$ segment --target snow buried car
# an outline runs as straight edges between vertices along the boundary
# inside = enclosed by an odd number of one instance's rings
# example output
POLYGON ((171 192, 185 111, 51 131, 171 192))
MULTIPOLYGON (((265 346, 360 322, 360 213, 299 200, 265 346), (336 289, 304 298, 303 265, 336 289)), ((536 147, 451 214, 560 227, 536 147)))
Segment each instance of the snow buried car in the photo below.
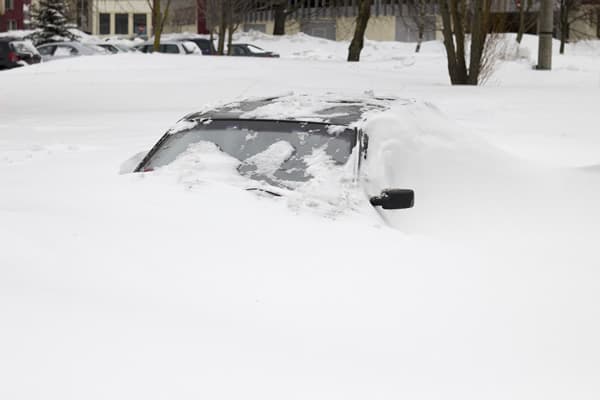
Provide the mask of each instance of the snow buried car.
POLYGON ((320 97, 290 94, 276 97, 245 100, 209 108, 186 116, 165 133, 137 165, 133 172, 151 172, 173 167, 187 177, 184 181, 189 184, 212 179, 232 184, 244 189, 275 197, 311 199, 311 204, 327 204, 334 207, 359 208, 365 204, 389 210, 411 208, 414 203, 414 193, 411 189, 383 187, 374 192, 361 168, 369 157, 369 136, 363 129, 364 124, 373 116, 385 111, 401 100, 371 96, 344 99, 331 95, 320 97))

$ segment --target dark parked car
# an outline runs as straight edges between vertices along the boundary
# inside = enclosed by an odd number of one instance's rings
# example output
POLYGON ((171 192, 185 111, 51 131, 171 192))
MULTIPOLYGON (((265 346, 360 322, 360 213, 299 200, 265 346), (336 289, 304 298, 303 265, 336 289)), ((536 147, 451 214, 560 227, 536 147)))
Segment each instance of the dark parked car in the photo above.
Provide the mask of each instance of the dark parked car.
MULTIPOLYGON (((183 41, 172 41, 161 41, 158 52, 166 54, 193 55, 203 55, 201 51, 195 43, 187 40, 183 41)), ((143 53, 154 53, 154 44, 150 42, 146 42, 146 43, 136 46, 135 45, 135 49, 143 53)))
POLYGON ((14 38, 0 37, 0 70, 18 67, 28 64, 33 64, 40 63, 42 58, 37 50, 31 42, 14 38))
POLYGON ((279 54, 269 51, 267 51, 257 46, 251 44, 237 43, 232 45, 232 55, 235 56, 261 57, 272 58, 279 58, 280 56, 279 54))
MULTIPOLYGON (((364 177, 361 173, 361 165, 367 158, 369 136, 357 124, 378 112, 388 110, 389 99, 357 100, 340 100, 330 99, 320 102, 324 107, 308 116, 272 119, 270 112, 275 109, 279 115, 288 108, 290 116, 297 112, 297 103, 303 100, 295 95, 272 98, 242 101, 186 116, 174 127, 167 131, 138 164, 133 172, 150 172, 173 163, 185 161, 189 156, 195 165, 204 159, 208 162, 216 157, 224 157, 229 165, 234 164, 234 178, 243 189, 262 192, 278 197, 292 195, 297 191, 315 193, 315 183, 326 182, 336 188, 349 187, 356 192, 369 192, 363 185, 364 177)), ((409 208, 413 206, 414 194, 410 189, 375 188, 375 193, 367 193, 369 204, 387 209, 409 208)))

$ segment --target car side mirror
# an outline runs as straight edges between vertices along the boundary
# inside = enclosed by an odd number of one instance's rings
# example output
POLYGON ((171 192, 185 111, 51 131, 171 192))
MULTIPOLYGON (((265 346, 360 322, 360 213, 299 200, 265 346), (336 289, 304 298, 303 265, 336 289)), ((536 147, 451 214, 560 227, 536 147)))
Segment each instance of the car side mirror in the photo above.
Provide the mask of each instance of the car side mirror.
POLYGON ((375 207, 380 206, 384 209, 401 209, 412 208, 414 205, 414 191, 409 189, 384 189, 379 196, 375 196, 370 198, 371 205, 375 207))

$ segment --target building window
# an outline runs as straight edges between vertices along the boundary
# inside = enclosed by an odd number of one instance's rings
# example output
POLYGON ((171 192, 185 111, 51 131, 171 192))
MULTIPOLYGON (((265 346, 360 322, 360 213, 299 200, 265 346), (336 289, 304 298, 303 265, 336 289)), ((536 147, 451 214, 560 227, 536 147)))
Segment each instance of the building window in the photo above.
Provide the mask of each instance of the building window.
POLYGON ((139 35, 146 35, 147 33, 147 15, 145 14, 134 14, 133 16, 134 34, 139 35))
POLYGON ((99 15, 99 34, 103 35, 110 34, 110 14, 106 13, 102 13, 100 14, 99 15))
POLYGON ((5 10, 14 10, 14 0, 5 0, 5 10))
POLYGON ((17 25, 17 21, 15 20, 8 20, 8 26, 7 24, 8 31, 16 30, 18 29, 17 25))
POLYGON ((128 14, 124 14, 118 13, 120 14, 115 14, 115 33, 118 34, 128 34, 129 32, 128 21, 129 23, 129 16, 128 14))

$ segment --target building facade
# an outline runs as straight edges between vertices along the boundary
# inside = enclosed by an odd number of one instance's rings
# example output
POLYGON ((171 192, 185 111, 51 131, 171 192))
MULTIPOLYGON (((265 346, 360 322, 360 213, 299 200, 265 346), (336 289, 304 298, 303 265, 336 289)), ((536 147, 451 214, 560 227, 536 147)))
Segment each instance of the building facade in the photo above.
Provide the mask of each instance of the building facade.
POLYGON ((25 29, 29 17, 28 12, 30 4, 30 0, 0 0, 0 32, 5 32, 13 30, 18 30, 25 29))
POLYGON ((84 13, 88 14, 85 21, 78 21, 78 25, 85 31, 98 36, 119 36, 123 37, 142 36, 147 36, 151 35, 152 29, 152 15, 151 10, 146 0, 89 0, 89 7, 84 13))
MULTIPOLYGON (((365 34, 368 39, 375 40, 415 42, 418 36, 418 25, 424 26, 423 40, 441 39, 441 19, 437 10, 437 0, 373 0, 370 20, 365 34)), ((289 0, 287 8, 294 11, 286 20, 286 32, 291 34, 299 32, 332 40, 351 40, 354 31, 356 14, 358 9, 358 0, 289 0)), ((583 5, 573 13, 585 13, 587 18, 572 18, 574 22, 570 28, 572 40, 600 38, 600 0, 582 0, 583 5), (592 13, 589 8, 595 8, 592 13)), ((518 0, 494 0, 491 7, 492 29, 499 32, 517 32, 519 24, 519 12, 517 5, 518 0)), ((273 13, 267 6, 262 10, 251 13, 247 16, 243 25, 244 30, 256 30, 268 33, 273 33, 274 19, 273 13)), ((526 33, 537 34, 537 11, 540 3, 535 1, 526 16, 526 33)), ((554 21, 559 21, 557 15, 554 21)))
MULTIPOLYGON (((442 37, 436 28, 439 22, 436 10, 436 0, 423 0, 418 3, 401 0, 374 0, 371 9, 371 16, 365 33, 366 39, 375 40, 415 42, 419 33, 418 25, 423 25, 423 40, 431 40, 442 37)), ((358 0, 349 0, 334 2, 326 0, 301 1, 291 0, 287 8, 295 11, 286 19, 286 33, 292 33, 302 32, 307 34, 332 40, 350 40, 353 36, 358 8, 358 0)), ((268 33, 272 33, 274 24, 272 11, 266 10, 249 14, 243 26, 244 30, 252 29, 268 33)))
MULTIPOLYGON (((82 17, 78 15, 77 22, 82 29, 94 35, 107 37, 108 36, 131 37, 137 36, 144 37, 150 37, 153 33, 152 12, 147 0, 85 0, 89 5, 88 10, 81 13, 90 15, 82 17)), ((197 0, 171 0, 168 17, 163 28, 163 33, 186 32, 193 33, 197 31, 197 0)))

